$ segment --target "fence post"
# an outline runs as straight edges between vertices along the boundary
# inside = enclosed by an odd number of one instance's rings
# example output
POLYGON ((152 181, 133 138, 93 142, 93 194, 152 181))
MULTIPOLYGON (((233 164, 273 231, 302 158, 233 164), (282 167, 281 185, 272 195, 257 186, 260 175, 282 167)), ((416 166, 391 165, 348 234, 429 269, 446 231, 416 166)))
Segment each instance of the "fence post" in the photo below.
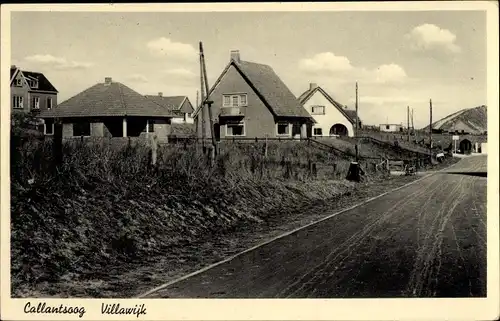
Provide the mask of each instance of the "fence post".
POLYGON ((151 163, 150 165, 154 166, 156 165, 157 157, 157 137, 156 135, 152 135, 151 138, 151 163))
POLYGON ((54 126, 53 147, 54 164, 55 166, 56 167, 62 164, 63 159, 62 146, 62 124, 59 122, 55 122, 54 126))

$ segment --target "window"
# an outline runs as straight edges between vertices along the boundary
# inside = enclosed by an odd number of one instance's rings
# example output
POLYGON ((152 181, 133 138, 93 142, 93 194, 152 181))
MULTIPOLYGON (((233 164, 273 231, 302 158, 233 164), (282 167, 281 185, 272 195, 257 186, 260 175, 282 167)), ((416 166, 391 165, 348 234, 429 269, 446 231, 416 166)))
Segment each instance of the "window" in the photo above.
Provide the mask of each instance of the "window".
POLYGON ((13 96, 12 99, 13 99, 12 102, 13 108, 18 109, 23 109, 23 97, 21 96, 13 96))
POLYGON ((386 125, 386 129, 389 130, 390 129, 390 125, 386 125))
POLYGON ((289 135, 289 124, 287 123, 278 123, 277 126, 277 135, 289 135))
POLYGON ((20 77, 16 79, 15 86, 20 87, 22 87, 22 78, 20 77))
POLYGON ((312 106, 312 114, 315 115, 324 115, 325 113, 325 106, 312 106))
POLYGON ((52 98, 47 98, 47 109, 51 109, 52 107, 52 98))
POLYGON ((247 106, 247 96, 245 95, 240 95, 240 105, 243 106, 247 106))
POLYGON ((239 94, 235 95, 223 95, 223 107, 242 107, 247 106, 247 94, 239 94))
POLYGON ((90 123, 86 122, 80 122, 76 123, 73 123, 73 136, 90 136, 90 123))
POLYGON ((38 88, 38 80, 33 80, 31 84, 31 87, 34 88, 38 88))
POLYGON ((226 124, 226 136, 245 136, 245 125, 242 121, 241 123, 230 123, 226 124))
POLYGON ((40 101, 39 97, 33 97, 32 100, 32 109, 39 109, 40 107, 40 101))
POLYGON ((45 120, 44 129, 45 136, 46 135, 53 135, 54 133, 54 124, 52 120, 45 120))
POLYGON ((322 136, 322 128, 314 128, 314 135, 317 136, 322 136))

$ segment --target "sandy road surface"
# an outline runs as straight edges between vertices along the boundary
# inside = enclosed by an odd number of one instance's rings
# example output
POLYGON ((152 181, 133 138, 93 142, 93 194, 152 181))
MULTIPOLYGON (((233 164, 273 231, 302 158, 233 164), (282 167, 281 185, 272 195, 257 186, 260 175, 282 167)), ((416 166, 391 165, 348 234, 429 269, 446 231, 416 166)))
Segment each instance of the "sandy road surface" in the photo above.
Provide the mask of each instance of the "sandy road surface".
POLYGON ((486 172, 486 157, 479 156, 464 159, 446 171, 436 173, 413 184, 258 248, 206 271, 170 285, 151 294, 146 297, 199 298, 336 298, 359 297, 480 297, 486 295, 486 177, 466 174, 486 172))

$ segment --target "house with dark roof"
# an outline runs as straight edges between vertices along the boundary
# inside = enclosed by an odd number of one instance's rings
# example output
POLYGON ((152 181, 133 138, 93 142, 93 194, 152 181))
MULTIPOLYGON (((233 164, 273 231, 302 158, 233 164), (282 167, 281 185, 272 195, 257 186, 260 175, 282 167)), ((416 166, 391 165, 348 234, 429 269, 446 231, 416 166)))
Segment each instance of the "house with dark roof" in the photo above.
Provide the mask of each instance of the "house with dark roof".
POLYGON ((58 91, 43 73, 38 72, 24 71, 14 65, 10 68, 11 107, 12 113, 26 113, 33 112, 37 113, 45 110, 49 110, 53 108, 57 105, 57 99, 58 91))
POLYGON ((174 116, 171 120, 172 123, 179 124, 193 124, 193 119, 192 115, 194 111, 193 106, 187 96, 163 96, 163 92, 159 92, 158 95, 146 95, 144 96, 160 106, 170 111, 174 116))
MULTIPOLYGON (((308 90, 301 94, 298 99, 303 106, 304 109, 311 114, 315 121, 315 123, 312 129, 312 137, 333 136, 354 136, 354 130, 356 122, 356 111, 349 109, 335 100, 322 88, 315 83, 311 83, 308 90)), ((361 120, 358 118, 358 128, 361 128, 361 120)))
MULTIPOLYGON (((241 60, 239 51, 231 51, 230 61, 209 91, 208 98, 212 102, 212 112, 214 131, 216 139, 227 137, 281 137, 285 138, 300 137, 306 137, 311 128, 314 121, 307 111, 303 108, 301 104, 270 66, 241 60)), ((198 137, 211 137, 210 122, 207 104, 197 109, 194 116, 194 120, 198 137)))
POLYGON ((157 104, 135 91, 119 82, 112 81, 108 76, 103 83, 99 83, 68 99, 56 107, 40 113, 40 117, 45 121, 47 134, 52 134, 54 130, 54 121, 62 122, 62 138, 81 137, 133 137, 148 136, 153 133, 160 140, 167 140, 171 127, 171 120, 174 116, 171 110, 157 104))

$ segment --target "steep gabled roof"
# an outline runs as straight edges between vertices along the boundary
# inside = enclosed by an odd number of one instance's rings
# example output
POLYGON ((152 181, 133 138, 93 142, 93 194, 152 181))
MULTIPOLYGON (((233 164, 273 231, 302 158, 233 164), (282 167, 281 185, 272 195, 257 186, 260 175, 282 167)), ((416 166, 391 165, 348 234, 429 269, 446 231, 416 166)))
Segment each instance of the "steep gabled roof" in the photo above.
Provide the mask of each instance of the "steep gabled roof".
POLYGON ((154 102, 126 86, 118 82, 112 82, 110 83, 99 83, 70 98, 51 110, 43 111, 39 116, 43 118, 66 117, 92 117, 115 116, 138 116, 161 117, 173 117, 172 112, 154 102))
POLYGON ((324 97, 344 115, 350 122, 354 124, 356 121, 355 122, 356 116, 356 112, 355 110, 351 110, 344 108, 344 106, 335 100, 324 90, 319 86, 314 87, 316 88, 310 88, 300 95, 298 99, 302 105, 306 103, 315 93, 319 91, 324 97))
POLYGON ((30 85, 30 90, 37 91, 47 91, 54 92, 58 93, 57 89, 56 89, 43 73, 38 72, 24 71, 16 67, 11 67, 10 71, 11 81, 11 86, 15 76, 19 71, 25 78, 29 79, 38 80, 38 87, 36 88, 32 87, 28 82, 29 87, 30 85))
MULTIPOLYGON (((299 117, 312 118, 293 94, 271 67, 267 65, 244 61, 239 61, 231 60, 209 91, 209 97, 223 78, 231 66, 235 68, 256 93, 259 97, 275 116, 290 117, 299 117)), ((197 114, 200 108, 194 113, 197 114)))

